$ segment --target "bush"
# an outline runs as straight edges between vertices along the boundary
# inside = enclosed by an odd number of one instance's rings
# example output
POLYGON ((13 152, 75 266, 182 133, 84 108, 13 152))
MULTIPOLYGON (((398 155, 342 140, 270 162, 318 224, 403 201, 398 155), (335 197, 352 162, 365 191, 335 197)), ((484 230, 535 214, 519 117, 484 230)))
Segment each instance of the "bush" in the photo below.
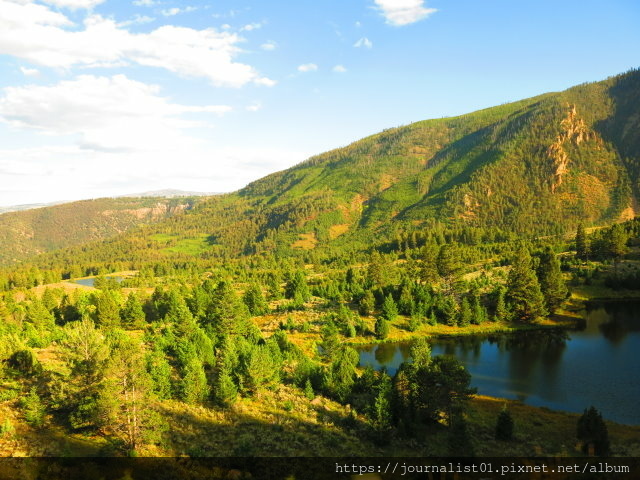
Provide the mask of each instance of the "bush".
POLYGON ((505 406, 498 415, 496 424, 495 433, 495 437, 497 440, 508 441, 512 439, 513 437, 514 422, 510 413, 505 406))
POLYGON ((41 366, 32 350, 28 349, 16 351, 9 359, 8 363, 10 367, 25 375, 31 375, 39 373, 41 370, 41 366))
POLYGON ((593 447, 595 454, 599 456, 607 456, 610 452, 610 445, 608 435, 608 430, 600 413, 596 408, 592 406, 587 410, 586 408, 583 414, 579 419, 577 425, 577 438, 583 442, 583 453, 589 453, 590 447, 593 447))
POLYGON ((45 412, 45 408, 40 399, 40 398, 34 388, 32 388, 29 394, 22 398, 20 402, 20 405, 23 410, 27 423, 35 427, 40 427, 44 425, 45 412))
POLYGON ((11 421, 10 421, 7 417, 1 426, 0 424, 0 437, 11 437, 15 431, 15 429, 11 421))
POLYGON ((388 336, 390 328, 389 323, 386 319, 382 317, 378 317, 375 324, 375 334, 378 339, 384 339, 388 336))

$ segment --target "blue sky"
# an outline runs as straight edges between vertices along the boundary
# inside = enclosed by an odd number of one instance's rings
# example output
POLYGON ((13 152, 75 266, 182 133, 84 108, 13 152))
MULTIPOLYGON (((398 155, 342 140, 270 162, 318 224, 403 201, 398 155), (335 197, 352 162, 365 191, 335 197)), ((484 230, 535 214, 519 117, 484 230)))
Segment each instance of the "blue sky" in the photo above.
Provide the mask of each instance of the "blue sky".
POLYGON ((640 1, 605 1, 349 0, 283 1, 253 0, 179 1, 165 0, 0 0, 0 206, 107 196, 165 188, 215 192, 232 191, 261 176, 290 166, 310 156, 387 128, 429 118, 455 115, 607 77, 640 65, 640 1))

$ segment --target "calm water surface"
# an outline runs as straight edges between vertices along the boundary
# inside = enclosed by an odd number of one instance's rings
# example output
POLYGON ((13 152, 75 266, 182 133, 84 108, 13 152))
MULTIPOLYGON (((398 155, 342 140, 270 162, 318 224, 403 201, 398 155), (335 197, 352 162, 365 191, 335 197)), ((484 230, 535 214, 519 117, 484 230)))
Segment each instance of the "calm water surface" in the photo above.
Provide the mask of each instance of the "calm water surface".
MULTIPOLYGON (((589 306, 585 314, 585 321, 580 330, 564 332, 525 332, 516 334, 479 337, 464 337, 435 341, 431 344, 433 355, 447 354, 457 357, 472 374, 472 386, 478 387, 478 394, 521 400, 527 404, 580 413, 592 404, 599 409, 606 419, 628 424, 640 424, 640 302, 612 302, 589 306)), ((410 344, 397 343, 360 347, 360 365, 371 365, 379 369, 385 367, 392 376, 402 362, 409 360, 410 344)))
MULTIPOLYGON (((92 277, 88 278, 78 279, 74 280, 75 283, 86 286, 93 287, 96 277, 92 277)), ((116 277, 105 276, 105 278, 114 278, 119 282, 123 281, 123 277, 115 276, 116 277)))

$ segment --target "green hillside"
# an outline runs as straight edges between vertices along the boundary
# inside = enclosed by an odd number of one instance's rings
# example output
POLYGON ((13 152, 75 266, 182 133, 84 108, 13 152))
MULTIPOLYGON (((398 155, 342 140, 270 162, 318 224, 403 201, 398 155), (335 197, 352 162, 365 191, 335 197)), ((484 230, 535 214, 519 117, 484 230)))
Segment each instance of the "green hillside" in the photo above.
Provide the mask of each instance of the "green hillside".
MULTIPOLYGON (((575 230, 577 224, 602 225, 635 217, 640 182, 640 71, 634 70, 602 81, 578 86, 559 93, 552 93, 455 117, 423 121, 384 131, 341 148, 317 155, 294 167, 257 180, 238 192, 207 199, 185 214, 135 230, 106 244, 97 243, 44 259, 44 266, 60 266, 72 258, 75 263, 134 262, 163 258, 228 257, 265 252, 291 254, 300 251, 352 248, 362 249, 438 225, 456 228, 480 228, 526 235, 560 234, 575 230)), ((46 249, 66 245, 46 236, 46 249)), ((108 228, 111 233, 125 229, 115 219, 108 228)), ((106 235, 87 233, 78 243, 106 235)), ((29 214, 44 216, 63 205, 29 214)), ((141 219, 125 216, 129 226, 141 219)))
POLYGON ((95 240, 110 238, 142 224, 148 224, 162 220, 192 208, 198 200, 190 197, 173 199, 161 198, 106 198, 68 203, 54 206, 7 213, 0 215, 0 264, 11 264, 37 254, 95 240))

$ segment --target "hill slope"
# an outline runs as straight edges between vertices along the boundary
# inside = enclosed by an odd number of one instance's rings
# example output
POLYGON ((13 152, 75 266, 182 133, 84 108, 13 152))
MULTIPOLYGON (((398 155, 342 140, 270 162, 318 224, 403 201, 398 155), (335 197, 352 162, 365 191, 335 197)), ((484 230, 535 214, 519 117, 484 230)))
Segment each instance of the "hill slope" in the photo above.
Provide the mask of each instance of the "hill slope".
POLYGON ((596 225, 618 221, 635 216, 640 179, 640 71, 636 70, 599 82, 581 85, 559 93, 551 93, 457 117, 423 121, 382 132, 312 158, 292 168, 265 177, 234 193, 210 198, 185 214, 133 231, 114 240, 58 254, 55 261, 69 259, 85 262, 142 260, 164 256, 231 256, 271 251, 283 254, 332 246, 362 248, 393 239, 399 232, 428 228, 438 223, 464 227, 492 228, 524 234, 560 233, 574 229, 579 222, 596 225))
POLYGON ((141 224, 147 224, 159 221, 192 208, 197 200, 193 198, 103 198, 103 199, 80 201, 42 208, 0 214, 0 265, 13 263, 40 253, 97 240, 113 237, 141 224))

